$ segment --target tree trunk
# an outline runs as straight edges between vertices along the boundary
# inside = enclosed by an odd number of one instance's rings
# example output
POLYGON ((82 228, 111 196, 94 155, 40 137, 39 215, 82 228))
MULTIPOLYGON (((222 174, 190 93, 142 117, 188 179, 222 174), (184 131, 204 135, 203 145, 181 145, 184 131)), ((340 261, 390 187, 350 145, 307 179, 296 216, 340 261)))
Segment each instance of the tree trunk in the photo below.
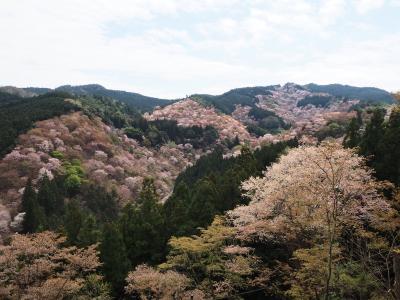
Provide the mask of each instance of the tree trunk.
POLYGON ((332 252, 333 242, 332 237, 330 237, 329 246, 328 263, 328 276, 326 282, 325 292, 325 296, 324 298, 325 300, 329 300, 330 287, 330 283, 332 271, 332 252))
POLYGON ((394 275, 395 275, 394 279, 395 279, 393 287, 394 293, 396 300, 400 300, 400 254, 394 253, 393 263, 394 275))
MULTIPOLYGON (((332 271, 333 251, 333 246, 335 241, 336 221, 336 200, 335 202, 332 217, 332 222, 329 226, 329 243, 328 264, 328 276, 326 282, 325 292, 325 296, 324 298, 325 300, 329 300, 330 292, 330 283, 332 275, 332 271)), ((328 220, 330 219, 328 216, 328 220)))

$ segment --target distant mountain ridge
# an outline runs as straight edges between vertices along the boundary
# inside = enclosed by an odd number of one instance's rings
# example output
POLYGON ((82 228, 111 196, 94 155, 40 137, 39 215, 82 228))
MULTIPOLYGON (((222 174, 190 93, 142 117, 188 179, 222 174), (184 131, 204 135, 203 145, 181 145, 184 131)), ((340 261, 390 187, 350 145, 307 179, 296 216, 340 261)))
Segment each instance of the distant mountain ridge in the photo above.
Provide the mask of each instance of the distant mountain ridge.
POLYGON ((49 88, 32 87, 28 87, 26 88, 22 88, 23 90, 39 95, 51 92, 52 91, 54 90, 49 88))
MULTIPOLYGON (((328 94, 334 98, 338 98, 357 99, 363 102, 382 103, 394 103, 394 98, 390 93, 382 89, 371 87, 357 87, 339 84, 320 85, 313 83, 302 85, 292 83, 288 83, 282 86, 278 85, 261 86, 237 88, 228 91, 220 95, 198 94, 191 95, 191 98, 208 105, 212 105, 224 113, 231 114, 235 109, 237 105, 254 107, 258 102, 257 96, 267 96, 278 90, 282 91, 291 89, 304 90, 317 94, 319 93, 328 94)), ((0 87, 0 92, 12 94, 22 97, 30 97, 47 93, 54 91, 62 91, 76 96, 89 95, 102 96, 112 98, 125 103, 143 112, 151 111, 157 106, 165 106, 173 103, 177 100, 161 99, 142 95, 138 93, 130 92, 119 90, 108 89, 98 84, 76 85, 64 85, 54 89, 33 87, 19 88, 8 86, 0 87)))
MULTIPOLYGON (((138 93, 128 92, 125 91, 108 89, 98 84, 90 84, 86 85, 77 85, 79 86, 65 85, 61 86, 54 89, 55 91, 59 91, 66 92, 75 96, 90 95, 102 96, 112 98, 118 100, 134 107, 139 110, 143 112, 152 110, 155 106, 164 106, 172 103, 171 100, 145 96, 138 93)), ((29 88, 23 88, 23 90, 40 95, 41 94, 47 93, 54 90, 45 88, 27 87, 29 88)))
POLYGON ((231 114, 235 110, 235 106, 238 105, 249 106, 253 107, 257 101, 256 96, 259 95, 267 95, 271 93, 271 90, 274 90, 278 85, 273 85, 269 86, 263 86, 249 87, 239 88, 233 89, 227 92, 220 95, 195 94, 191 96, 191 97, 204 103, 209 104, 214 106, 218 109, 225 113, 231 114))
POLYGON ((0 87, 0 93, 3 93, 13 95, 20 97, 26 98, 28 97, 32 97, 38 94, 32 91, 25 89, 19 88, 12 86, 4 86, 0 87))
POLYGON ((372 87, 356 87, 347 85, 337 84, 319 85, 312 83, 302 86, 312 92, 327 93, 337 97, 342 97, 358 99, 363 101, 372 102, 378 102, 393 103, 394 99, 392 95, 388 92, 384 90, 378 88, 372 87))
POLYGON ((192 97, 205 103, 210 104, 221 110, 222 112, 230 114, 235 110, 235 105, 240 105, 254 107, 258 101, 257 96, 267 96, 278 90, 287 91, 295 89, 296 90, 305 90, 314 93, 321 93, 328 94, 333 97, 340 98, 357 99, 363 102, 382 103, 394 103, 394 98, 390 93, 382 89, 371 87, 357 87, 346 85, 337 84, 323 85, 319 85, 312 83, 304 85, 300 85, 293 83, 286 83, 284 86, 276 85, 264 86, 246 87, 233 89, 220 95, 195 94, 192 97))
POLYGON ((96 84, 91 84, 87 85, 75 86, 67 85, 58 87, 56 90, 64 91, 76 95, 86 95, 84 94, 103 96, 112 98, 133 106, 137 109, 141 111, 148 111, 152 110, 155 106, 164 106, 172 103, 171 100, 152 97, 142 95, 138 93, 129 92, 117 90, 107 89, 100 85, 96 84))

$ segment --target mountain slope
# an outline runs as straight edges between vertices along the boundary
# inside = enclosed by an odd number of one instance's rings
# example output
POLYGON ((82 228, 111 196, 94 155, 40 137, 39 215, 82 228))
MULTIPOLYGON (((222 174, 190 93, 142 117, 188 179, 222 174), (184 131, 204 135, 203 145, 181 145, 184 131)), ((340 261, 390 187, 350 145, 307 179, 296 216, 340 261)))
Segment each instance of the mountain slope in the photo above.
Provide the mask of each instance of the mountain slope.
POLYGON ((32 91, 12 86, 3 86, 1 87, 0 88, 0 92, 8 94, 13 95, 20 97, 32 97, 38 94, 32 91))
POLYGON ((0 159, 0 244, 2 233, 7 234, 10 219, 2 223, 2 213, 14 217, 20 210, 23 189, 30 179, 36 188, 44 177, 66 180, 66 185, 92 184, 113 194, 121 206, 138 196, 144 178, 150 177, 154 178, 155 189, 161 200, 165 200, 172 191, 174 180, 182 170, 191 165, 202 155, 214 147, 218 134, 212 139, 205 135, 216 129, 209 127, 206 132, 201 128, 179 126, 172 122, 147 122, 141 115, 124 103, 104 97, 90 96, 73 97, 64 92, 59 91, 30 98, 24 98, 0 92, 0 118, 0 150, 4 157, 0 159), (133 129, 143 129, 140 135, 129 139, 126 134, 131 135, 133 129), (163 138, 155 144, 148 142, 158 137, 163 138))
POLYGON ((250 141, 254 139, 251 136, 244 125, 240 122, 228 115, 219 113, 212 107, 206 107, 191 99, 186 99, 156 110, 151 114, 145 114, 144 116, 147 120, 151 121, 163 119, 172 120, 176 120, 180 126, 188 127, 189 126, 199 126, 204 127, 208 125, 212 126, 217 129, 221 140, 229 139, 231 140, 237 137, 242 141, 250 141))
POLYGON ((27 88, 23 88, 23 90, 30 92, 34 94, 39 95, 51 92, 54 90, 49 88, 32 87, 25 87, 27 88))
MULTIPOLYGON (((128 92, 125 91, 108 89, 100 85, 96 84, 89 84, 87 85, 82 85, 76 86, 68 85, 64 85, 56 88, 55 91, 59 91, 66 92, 72 95, 77 96, 101 96, 111 98, 120 101, 129 105, 133 107, 138 110, 143 112, 152 110, 155 106, 164 106, 172 103, 172 100, 155 98, 142 95, 138 93, 128 92)), ((38 95, 47 93, 54 90, 46 88, 29 87, 27 88, 23 88, 24 91, 38 95)))
POLYGON ((100 85, 94 84, 87 85, 75 86, 67 85, 61 86, 55 89, 58 91, 62 91, 70 93, 77 96, 84 95, 94 95, 107 97, 115 99, 125 103, 132 106, 141 111, 148 111, 152 109, 157 106, 164 106, 171 103, 171 101, 166 99, 160 99, 152 97, 145 96, 137 93, 128 92, 124 91, 107 89, 100 85))
POLYGON ((320 94, 331 97, 334 101, 342 98, 346 98, 375 103, 394 103, 394 98, 390 93, 381 89, 370 87, 357 87, 346 85, 337 84, 325 85, 310 84, 304 85, 300 85, 292 83, 288 83, 282 86, 279 85, 248 87, 233 89, 221 95, 210 95, 198 94, 192 95, 192 98, 209 105, 212 105, 219 110, 225 113, 230 114, 235 111, 237 105, 253 107, 259 102, 257 96, 271 96, 274 91, 290 90, 305 91, 309 92, 303 97, 310 96, 320 96, 320 94))
MULTIPOLYGON (((155 148, 142 145, 137 141, 126 136, 123 131, 107 125, 100 118, 95 116, 89 117, 81 111, 66 114, 35 123, 34 128, 19 136, 17 146, 0 161, 0 222, 2 210, 13 217, 20 211, 21 199, 24 188, 30 178, 36 187, 46 175, 49 179, 68 176, 69 169, 76 168, 80 170, 73 180, 94 184, 98 187, 115 194, 121 207, 137 198, 145 177, 153 177, 156 191, 162 201, 166 199, 172 191, 175 179, 186 167, 191 166, 207 149, 194 149, 192 145, 168 143, 155 148)), ((9 231, 7 222, 4 226, 0 224, 0 244, 2 235, 9 231)))
POLYGON ((2 156, 12 149, 18 136, 31 128, 36 121, 44 120, 70 112, 79 108, 70 102, 66 101, 64 96, 56 93, 46 94, 37 97, 25 98, 8 94, 4 94, 0 93, 0 157, 2 156))
POLYGON ((337 84, 321 85, 311 83, 303 86, 312 92, 321 93, 327 93, 337 97, 344 97, 353 99, 357 99, 368 102, 378 102, 393 103, 394 99, 392 95, 388 92, 384 90, 372 87, 357 87, 346 85, 337 84))
MULTIPOLYGON (((306 90, 315 94, 328 94, 333 97, 342 98, 356 99, 367 102, 374 102, 394 103, 393 96, 388 92, 384 90, 372 87, 357 87, 339 84, 319 85, 312 83, 305 85, 301 85, 288 83, 283 86, 276 85, 236 88, 220 95, 195 94, 190 97, 207 105, 212 105, 223 113, 230 114, 235 111, 237 105, 253 107, 258 103, 257 96, 261 95, 266 96, 271 95, 271 92, 278 90, 286 86, 290 86, 300 90, 306 90)), ((152 110, 157 106, 163 106, 171 104, 171 100, 145 96, 137 93, 109 89, 97 84, 89 84, 76 86, 68 85, 60 86, 55 90, 67 92, 74 95, 97 95, 112 98, 128 104, 143 112, 152 110)), ((32 94, 39 94, 48 93, 52 89, 30 87, 22 89, 32 94)))
POLYGON ((231 114, 235 110, 235 106, 238 105, 249 106, 253 107, 257 102, 256 95, 269 95, 271 90, 275 89, 275 86, 267 86, 263 87, 247 87, 234 89, 227 92, 221 95, 215 95, 196 94, 191 96, 191 98, 198 100, 206 104, 212 105, 219 110, 224 113, 231 114))

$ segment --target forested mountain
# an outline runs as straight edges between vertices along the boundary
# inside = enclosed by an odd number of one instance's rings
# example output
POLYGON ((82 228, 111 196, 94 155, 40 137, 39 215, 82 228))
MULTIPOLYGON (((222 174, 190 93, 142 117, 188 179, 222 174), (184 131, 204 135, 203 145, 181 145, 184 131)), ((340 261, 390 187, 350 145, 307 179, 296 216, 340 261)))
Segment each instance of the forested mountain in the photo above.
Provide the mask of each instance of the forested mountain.
POLYGON ((303 86, 291 83, 288 83, 283 86, 277 85, 240 88, 231 90, 221 95, 216 96, 196 94, 191 97, 198 99, 203 102, 214 106, 223 112, 231 114, 235 110, 235 106, 238 105, 254 107, 258 102, 258 96, 267 96, 272 95, 272 92, 275 91, 289 88, 308 91, 314 93, 324 93, 326 96, 342 98, 356 99, 368 102, 377 102, 394 103, 394 98, 390 93, 381 89, 369 87, 357 87, 346 85, 335 84, 327 85, 308 84, 303 86))
POLYGON ((21 97, 32 97, 37 95, 37 93, 30 91, 26 89, 19 88, 11 86, 4 86, 0 87, 0 92, 3 93, 11 95, 13 95, 21 97))
MULTIPOLYGON (((312 83, 303 86, 297 84, 289 83, 283 86, 277 85, 248 87, 233 89, 220 95, 195 94, 190 97, 199 101, 205 104, 212 105, 224 113, 231 114, 235 109, 237 105, 255 107, 258 102, 258 96, 265 96, 272 95, 271 91, 276 91, 286 87, 290 87, 319 94, 322 93, 330 95, 333 98, 341 98, 356 99, 367 102, 376 103, 382 102, 387 103, 394 103, 394 98, 390 93, 381 89, 370 87, 357 87, 346 85, 337 84, 325 85, 319 85, 312 83)), ((171 103, 170 100, 144 96, 137 93, 109 89, 97 84, 79 85, 78 86, 66 85, 58 87, 55 90, 67 92, 73 95, 94 95, 112 98, 129 104, 141 111, 149 111, 158 106, 164 106, 171 103)), ((44 88, 29 87, 20 89, 20 93, 26 92, 30 96, 48 93, 52 89, 44 88)), ((18 89, 14 87, 1 87, 0 90, 12 92, 17 93, 18 89)))
POLYGON ((382 91, 333 85, 327 86, 285 84, 287 85, 236 89, 219 96, 199 95, 173 102, 125 92, 109 90, 97 85, 64 86, 50 92, 45 89, 26 89, 38 95, 24 94, 13 88, 1 89, 0 98, 0 299, 364 299, 399 299, 400 295, 400 145, 400 106, 390 103, 382 91))
POLYGON ((75 105, 65 100, 66 96, 65 94, 52 93, 30 98, 24 98, 11 94, 0 93, 0 158, 15 146, 15 142, 18 136, 31 128, 36 121, 44 120, 70 112, 79 109, 75 105))
POLYGON ((327 93, 337 97, 343 97, 357 99, 367 102, 378 102, 393 103, 394 99, 391 94, 384 90, 372 87, 357 87, 346 85, 337 84, 323 85, 319 85, 312 83, 303 86, 305 88, 313 92, 320 93, 327 93))
POLYGON ((214 106, 218 109, 225 113, 231 114, 235 110, 235 106, 238 105, 249 106, 254 107, 257 102, 256 95, 269 95, 271 90, 272 90, 277 86, 267 86, 265 87, 250 87, 234 89, 227 92, 221 95, 216 96, 210 95, 204 95, 198 94, 192 95, 192 98, 199 99, 206 104, 210 104, 214 106))
MULTIPOLYGON (((72 95, 79 96, 87 95, 88 96, 101 96, 111 98, 125 103, 141 111, 148 111, 152 109, 157 106, 164 106, 171 103, 171 101, 166 99, 160 99, 152 97, 148 97, 137 93, 128 92, 124 91, 108 89, 100 85, 96 84, 89 84, 87 85, 83 85, 77 86, 67 85, 61 86, 56 88, 55 91, 59 91, 66 92, 72 95)), ((38 88, 31 87, 23 89, 32 93, 41 94, 47 93, 51 90, 44 88, 38 88)))
POLYGON ((151 110, 156 106, 164 106, 171 103, 170 100, 162 99, 155 98, 141 95, 141 94, 123 91, 107 89, 99 85, 93 84, 92 85, 74 86, 59 86, 56 90, 66 91, 75 95, 94 95, 103 96, 115 99, 125 103, 131 105, 139 110, 143 111, 147 111, 151 110))
POLYGON ((25 90, 32 93, 39 95, 51 92, 53 90, 49 88, 32 87, 25 87, 27 88, 22 88, 25 90))
POLYGON ((234 89, 218 96, 196 94, 190 97, 203 104, 213 106, 219 111, 226 114, 230 114, 236 119, 245 124, 249 132, 254 135, 259 137, 269 133, 276 134, 291 127, 300 121, 305 120, 309 120, 312 114, 316 115, 330 111, 343 112, 347 110, 353 105, 358 104, 360 105, 386 103, 393 103, 394 99, 391 94, 383 90, 375 88, 368 88, 355 87, 344 85, 320 85, 310 84, 302 86, 294 83, 288 83, 282 86, 276 85, 261 87, 253 87, 234 89), (299 112, 297 108, 303 109, 299 112))

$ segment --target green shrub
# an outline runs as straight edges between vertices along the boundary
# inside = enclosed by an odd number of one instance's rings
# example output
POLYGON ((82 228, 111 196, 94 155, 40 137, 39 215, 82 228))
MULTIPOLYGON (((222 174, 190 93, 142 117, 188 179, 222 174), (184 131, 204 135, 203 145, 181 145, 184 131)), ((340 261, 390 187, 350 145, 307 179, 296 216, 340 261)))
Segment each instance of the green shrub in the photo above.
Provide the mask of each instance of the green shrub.
POLYGON ((55 150, 51 152, 50 155, 51 157, 56 158, 60 160, 62 160, 64 158, 64 154, 62 152, 55 150))
POLYGON ((78 192, 80 187, 82 183, 82 179, 76 174, 70 174, 66 179, 64 183, 64 186, 68 193, 70 194, 74 194, 78 192))

